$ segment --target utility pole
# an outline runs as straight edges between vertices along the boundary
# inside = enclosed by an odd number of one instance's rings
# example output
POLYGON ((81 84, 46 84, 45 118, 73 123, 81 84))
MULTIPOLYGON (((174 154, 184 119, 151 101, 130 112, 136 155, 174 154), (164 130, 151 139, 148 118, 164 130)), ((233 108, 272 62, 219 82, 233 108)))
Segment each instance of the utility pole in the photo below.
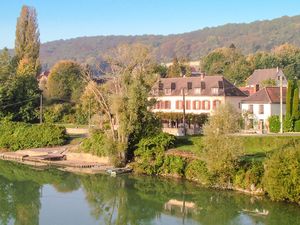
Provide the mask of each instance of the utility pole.
POLYGON ((40 124, 44 123, 43 122, 43 97, 41 92, 40 99, 40 124))
MULTIPOLYGON (((283 87, 282 74, 280 74, 280 132, 282 135, 283 131, 283 87)), ((279 71, 278 66, 277 68, 277 74, 279 71)))
POLYGON ((91 99, 89 99, 89 113, 88 117, 89 129, 91 126, 91 99))
POLYGON ((183 99, 183 122, 184 136, 186 136, 185 120, 185 88, 182 89, 183 99))

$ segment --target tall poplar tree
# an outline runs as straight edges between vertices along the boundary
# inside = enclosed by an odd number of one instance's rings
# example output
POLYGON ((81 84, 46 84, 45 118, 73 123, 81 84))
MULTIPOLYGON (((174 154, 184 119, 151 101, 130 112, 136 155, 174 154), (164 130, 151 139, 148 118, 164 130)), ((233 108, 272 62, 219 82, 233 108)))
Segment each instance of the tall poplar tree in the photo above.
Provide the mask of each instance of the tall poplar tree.
POLYGON ((17 73, 23 75, 21 74, 26 74, 26 75, 30 74, 35 75, 40 71, 40 63, 39 59, 40 43, 38 25, 37 20, 37 16, 35 8, 24 5, 22 8, 20 15, 17 21, 16 31, 15 48, 15 55, 19 63, 18 66, 17 73))

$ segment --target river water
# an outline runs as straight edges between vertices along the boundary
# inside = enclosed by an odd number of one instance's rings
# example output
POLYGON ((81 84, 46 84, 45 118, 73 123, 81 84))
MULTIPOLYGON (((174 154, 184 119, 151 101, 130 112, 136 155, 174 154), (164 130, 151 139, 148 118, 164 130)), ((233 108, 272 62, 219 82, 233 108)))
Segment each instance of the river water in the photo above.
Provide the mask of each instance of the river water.
POLYGON ((261 224, 276 225, 295 225, 300 224, 300 205, 272 202, 266 198, 253 197, 229 191, 221 191, 203 188, 192 183, 151 177, 126 175, 114 177, 103 175, 76 175, 55 170, 40 171, 21 165, 0 161, 0 225, 10 225, 69 225, 132 224, 136 225, 151 224, 173 225, 177 224, 232 225, 238 224, 247 225, 261 224))

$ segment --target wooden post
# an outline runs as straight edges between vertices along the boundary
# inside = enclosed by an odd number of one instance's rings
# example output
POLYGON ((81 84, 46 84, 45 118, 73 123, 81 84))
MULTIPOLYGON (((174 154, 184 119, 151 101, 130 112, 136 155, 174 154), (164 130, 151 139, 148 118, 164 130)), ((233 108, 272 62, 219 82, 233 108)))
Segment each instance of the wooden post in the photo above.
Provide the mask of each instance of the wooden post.
POLYGON ((183 97, 183 122, 184 136, 186 136, 185 120, 185 88, 182 89, 183 97))
POLYGON ((43 122, 43 97, 41 93, 40 98, 40 124, 44 123, 43 122))

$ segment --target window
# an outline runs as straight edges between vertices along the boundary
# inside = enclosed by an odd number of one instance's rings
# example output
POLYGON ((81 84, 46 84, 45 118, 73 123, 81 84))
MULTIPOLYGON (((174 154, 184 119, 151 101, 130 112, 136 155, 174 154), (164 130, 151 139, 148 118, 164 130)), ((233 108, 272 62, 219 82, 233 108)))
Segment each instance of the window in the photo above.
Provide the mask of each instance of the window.
POLYGON ((196 110, 200 110, 201 108, 201 101, 200 101, 196 100, 198 101, 193 101, 193 109, 196 110))
POLYGON ((207 110, 211 109, 210 108, 210 101, 206 100, 202 102, 202 109, 207 110))
POLYGON ((180 101, 176 101, 176 109, 183 109, 183 101, 179 100, 180 101))
POLYGON ((194 94, 201 94, 201 88, 194 88, 194 94))
POLYGON ((212 95, 218 95, 219 93, 219 88, 211 88, 211 91, 212 95))
POLYGON ((253 105, 248 105, 248 111, 249 113, 253 113, 253 105))
POLYGON ((220 100, 214 100, 213 103, 213 109, 216 109, 220 106, 221 102, 220 100))
POLYGON ((218 85, 220 89, 223 89, 223 82, 222 81, 218 81, 218 85))
POLYGON ((192 82, 188 82, 187 85, 187 89, 190 90, 192 89, 192 82))
POLYGON ((176 83, 172 82, 171 85, 171 90, 175 90, 176 88, 176 83))
POLYGON ((264 105, 259 105, 259 114, 264 114, 264 105))
POLYGON ((191 108, 191 101, 187 100, 189 101, 185 101, 185 108, 188 110, 192 109, 191 108))
POLYGON ((169 88, 165 88, 164 93, 165 91, 165 95, 170 95, 171 93, 171 89, 169 88))
POLYGON ((162 91, 164 87, 163 83, 159 82, 159 90, 162 91))
POLYGON ((203 89, 204 91, 206 84, 205 86, 205 82, 203 81, 201 81, 201 89, 203 89))
POLYGON ((164 101, 164 109, 171 109, 171 102, 169 101, 164 101))

